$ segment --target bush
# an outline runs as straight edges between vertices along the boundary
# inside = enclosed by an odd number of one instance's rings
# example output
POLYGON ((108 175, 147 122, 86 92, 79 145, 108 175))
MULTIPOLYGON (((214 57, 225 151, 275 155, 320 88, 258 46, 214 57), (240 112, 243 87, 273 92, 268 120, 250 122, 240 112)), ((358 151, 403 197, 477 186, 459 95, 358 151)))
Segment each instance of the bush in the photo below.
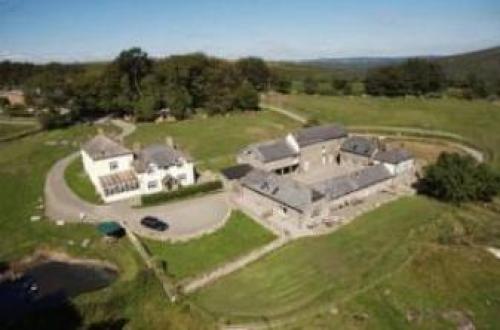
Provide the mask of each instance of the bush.
POLYGON ((205 183, 179 188, 178 190, 167 192, 163 192, 149 195, 145 195, 141 198, 143 206, 148 206, 162 203, 174 200, 181 199, 189 197, 193 197, 201 194, 215 191, 221 189, 223 186, 221 181, 213 181, 205 183))
POLYGON ((54 129, 67 127, 73 124, 75 119, 73 118, 73 114, 71 113, 64 114, 60 114, 54 111, 49 111, 47 112, 43 112, 37 116, 38 121, 42 128, 50 130, 50 129, 54 129))
POLYGON ((479 164, 476 160, 469 156, 462 156, 456 153, 442 153, 439 157, 436 163, 425 168, 424 176, 417 186, 421 193, 431 196, 443 201, 459 204, 463 202, 474 201, 483 201, 488 202, 500 192, 500 176, 496 173, 486 164, 479 164))

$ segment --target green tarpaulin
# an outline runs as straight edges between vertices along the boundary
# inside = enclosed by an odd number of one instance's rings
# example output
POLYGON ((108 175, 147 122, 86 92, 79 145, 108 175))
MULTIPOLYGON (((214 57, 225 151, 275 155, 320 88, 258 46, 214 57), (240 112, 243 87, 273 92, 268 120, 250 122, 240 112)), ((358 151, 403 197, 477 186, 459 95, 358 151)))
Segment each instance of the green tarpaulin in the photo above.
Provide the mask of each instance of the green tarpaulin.
POLYGON ((105 235, 115 235, 123 231, 123 228, 117 222, 113 221, 107 221, 100 223, 98 226, 98 231, 105 235))

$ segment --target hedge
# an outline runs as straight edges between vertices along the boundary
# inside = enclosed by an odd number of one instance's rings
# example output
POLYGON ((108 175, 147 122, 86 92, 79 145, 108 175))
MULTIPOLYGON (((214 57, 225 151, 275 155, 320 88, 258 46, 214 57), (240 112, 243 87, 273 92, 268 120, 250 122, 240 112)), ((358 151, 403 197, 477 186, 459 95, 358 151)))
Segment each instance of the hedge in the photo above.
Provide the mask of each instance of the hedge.
POLYGON ((211 192, 221 189, 223 186, 221 181, 212 181, 204 183, 180 188, 177 190, 168 192, 164 192, 148 195, 141 196, 142 206, 149 206, 159 204, 170 201, 184 198, 193 197, 200 194, 211 192))

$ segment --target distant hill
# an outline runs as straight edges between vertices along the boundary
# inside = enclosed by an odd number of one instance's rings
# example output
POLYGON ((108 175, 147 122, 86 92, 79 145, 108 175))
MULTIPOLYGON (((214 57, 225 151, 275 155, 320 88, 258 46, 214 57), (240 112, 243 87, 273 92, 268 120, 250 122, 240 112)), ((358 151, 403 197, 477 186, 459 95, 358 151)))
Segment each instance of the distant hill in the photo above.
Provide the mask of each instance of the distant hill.
POLYGON ((474 73, 479 77, 487 81, 495 81, 500 79, 500 46, 492 48, 466 53, 449 56, 439 57, 436 60, 443 68, 448 77, 452 79, 465 79, 469 73, 474 73))
POLYGON ((402 57, 354 57, 352 58, 330 58, 332 59, 325 58, 313 60, 307 60, 299 62, 303 65, 317 67, 332 70, 341 70, 356 75, 363 74, 369 69, 401 63, 408 58, 402 57))
MULTIPOLYGON (((495 81, 500 78, 500 46, 492 48, 465 53, 446 56, 415 56, 417 57, 435 61, 441 65, 449 78, 454 80, 465 79, 469 73, 475 73, 478 77, 487 81, 495 81)), ((368 70, 384 66, 397 64, 406 60, 411 57, 355 57, 351 58, 327 58, 299 61, 294 64, 301 67, 304 72, 306 67, 324 70, 331 73, 337 73, 342 77, 358 77, 362 78, 368 70)), ((290 67, 290 62, 285 65, 290 67)))

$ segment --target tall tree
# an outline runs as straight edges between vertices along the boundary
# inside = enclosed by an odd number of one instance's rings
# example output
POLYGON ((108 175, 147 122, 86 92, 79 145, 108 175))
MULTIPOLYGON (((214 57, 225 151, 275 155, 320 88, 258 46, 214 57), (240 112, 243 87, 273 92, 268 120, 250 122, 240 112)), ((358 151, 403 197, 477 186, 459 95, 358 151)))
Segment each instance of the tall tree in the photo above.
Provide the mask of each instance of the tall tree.
POLYGON ((115 62, 122 73, 124 73, 128 78, 130 90, 137 96, 141 96, 141 88, 140 83, 142 79, 150 72, 152 66, 152 62, 149 58, 147 53, 140 48, 135 47, 130 49, 122 51, 117 58, 115 62))
POLYGON ((258 109, 259 103, 259 95, 257 91, 249 81, 244 81, 241 86, 237 89, 236 93, 236 97, 237 107, 243 110, 253 110, 258 109))
POLYGON ((249 57, 241 59, 236 62, 236 66, 240 73, 242 77, 250 82, 257 91, 263 91, 267 89, 269 81, 271 76, 270 71, 265 61, 259 58, 255 57, 249 57))
POLYGON ((314 79, 311 77, 307 77, 306 79, 305 77, 303 84, 305 93, 310 95, 316 93, 318 89, 318 82, 314 79))

